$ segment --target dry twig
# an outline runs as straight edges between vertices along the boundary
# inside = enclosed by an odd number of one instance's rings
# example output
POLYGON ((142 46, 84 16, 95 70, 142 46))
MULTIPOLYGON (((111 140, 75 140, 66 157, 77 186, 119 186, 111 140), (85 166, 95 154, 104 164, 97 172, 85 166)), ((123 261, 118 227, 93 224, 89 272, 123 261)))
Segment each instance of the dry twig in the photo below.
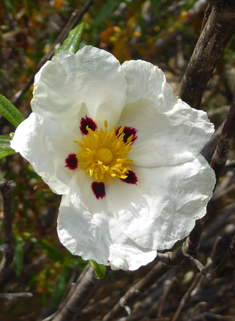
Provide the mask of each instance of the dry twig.
POLYGON ((0 300, 2 300, 15 301, 16 299, 23 298, 23 299, 32 297, 34 295, 31 293, 27 292, 24 292, 20 293, 0 293, 0 300))
POLYGON ((62 307, 53 315, 43 320, 48 321, 50 320, 55 321, 63 321, 72 320, 81 310, 87 303, 97 289, 103 285, 104 281, 107 277, 109 273, 107 272, 104 280, 99 280, 94 277, 94 271, 92 267, 88 264, 80 276, 76 283, 72 288, 65 301, 62 307))
POLYGON ((234 236, 230 245, 225 254, 219 263, 216 267, 217 268, 213 269, 210 273, 207 273, 206 278, 207 276, 208 280, 213 281, 223 270, 234 255, 235 253, 235 236, 234 236))
MULTIPOLYGON (((198 108, 200 107, 201 99, 202 95, 215 67, 218 60, 235 31, 235 25, 234 21, 235 13, 235 8, 229 8, 229 11, 225 6, 221 9, 213 8, 200 36, 182 80, 178 94, 182 100, 188 103, 191 107, 198 108)), ((223 1, 224 5, 225 1, 223 1)))
POLYGON ((7 183, 6 179, 1 179, 0 182, 0 191, 2 195, 3 203, 3 225, 2 229, 3 237, 3 245, 1 249, 3 253, 3 257, 0 266, 0 277, 2 277, 4 273, 8 268, 12 262, 14 257, 14 240, 12 228, 13 219, 12 214, 12 200, 11 193, 12 195, 12 190, 15 186, 15 183, 12 181, 8 181, 7 183))

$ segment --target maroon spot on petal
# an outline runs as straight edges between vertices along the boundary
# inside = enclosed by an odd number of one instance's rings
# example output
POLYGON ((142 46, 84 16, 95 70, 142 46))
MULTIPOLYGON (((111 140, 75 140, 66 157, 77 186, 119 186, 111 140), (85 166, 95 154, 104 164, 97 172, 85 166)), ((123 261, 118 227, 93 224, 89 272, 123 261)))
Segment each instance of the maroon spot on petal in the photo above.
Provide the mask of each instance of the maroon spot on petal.
POLYGON ((93 182, 92 185, 92 189, 97 199, 103 199, 105 196, 105 184, 102 182, 93 182))
MULTIPOLYGON (((128 138, 132 135, 133 135, 132 140, 132 144, 137 138, 137 130, 135 128, 131 127, 125 126, 123 131, 124 135, 123 139, 124 143, 126 143, 128 138)), ((121 126, 117 128, 116 131, 116 135, 118 135, 119 129, 123 126, 121 126)))
POLYGON ((75 170, 78 166, 78 160, 76 154, 69 154, 67 158, 65 159, 66 167, 70 169, 71 170, 75 170))
POLYGON ((81 119, 81 122, 80 129, 83 135, 87 135, 88 133, 87 126, 93 131, 95 131, 97 127, 96 123, 90 118, 86 116, 86 117, 81 119))
POLYGON ((127 178, 125 179, 121 179, 121 181, 122 181, 129 184, 137 184, 138 180, 136 175, 133 171, 129 171, 127 175, 127 178))

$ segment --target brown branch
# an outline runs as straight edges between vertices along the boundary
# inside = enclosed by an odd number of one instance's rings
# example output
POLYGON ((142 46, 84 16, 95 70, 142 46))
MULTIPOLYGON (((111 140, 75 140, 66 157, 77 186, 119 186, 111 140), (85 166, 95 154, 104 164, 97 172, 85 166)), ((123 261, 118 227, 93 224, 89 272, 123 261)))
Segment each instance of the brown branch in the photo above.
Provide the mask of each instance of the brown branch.
POLYGON ((190 296, 190 295, 195 288, 201 276, 201 275, 199 272, 194 279, 191 285, 185 293, 182 298, 175 314, 172 320, 173 321, 179 320, 178 319, 180 314, 184 306, 186 301, 190 296))
POLYGON ((3 277, 2 276, 8 268, 12 262, 14 257, 14 238, 12 228, 13 219, 12 214, 12 190, 15 186, 15 182, 11 181, 6 181, 6 179, 1 179, 0 182, 0 191, 2 195, 3 203, 3 225, 2 229, 3 237, 3 247, 2 245, 3 257, 0 266, 0 277, 3 277))
MULTIPOLYGON (((158 310, 157 317, 159 318, 163 317, 162 316, 163 309, 169 293, 173 285, 177 279, 175 276, 171 278, 173 279, 167 279, 164 284, 163 291, 163 293, 158 302, 157 301, 158 306, 158 310)), ((150 314, 149 312, 148 316, 151 316, 151 314, 154 310, 155 306, 153 306, 150 310, 150 314)))
POLYGON ((63 321, 72 320, 82 309, 87 303, 90 299, 94 293, 103 284, 107 277, 110 271, 106 273, 106 277, 102 280, 98 280, 94 275, 94 271, 92 267, 88 264, 73 287, 66 300, 62 307, 53 315, 43 320, 48 321, 50 320, 55 321, 63 321))
POLYGON ((213 281, 223 270, 234 255, 235 253, 235 236, 234 236, 230 245, 225 254, 219 263, 216 267, 217 268, 213 269, 210 273, 207 273, 206 278, 207 276, 208 280, 213 281))
POLYGON ((215 201, 216 201, 223 197, 227 195, 235 189, 235 183, 232 184, 228 187, 223 190, 222 190, 219 192, 214 193, 212 200, 215 201))
POLYGON ((219 126, 211 138, 203 148, 201 152, 201 153, 210 164, 210 162, 214 153, 220 137, 222 132, 223 124, 220 126, 219 126))
POLYGON ((223 127, 221 136, 214 153, 212 159, 210 163, 211 167, 214 169, 216 176, 217 183, 227 160, 228 153, 235 137, 235 98, 233 101, 226 120, 223 127))
POLYGON ((0 293, 0 300, 2 300, 15 301, 16 299, 23 298, 23 299, 33 297, 33 294, 28 292, 23 292, 21 293, 0 293))
POLYGON ((212 237, 214 237, 218 232, 220 230, 225 226, 226 222, 231 215, 234 214, 235 210, 235 203, 232 203, 223 209, 217 212, 216 213, 213 217, 217 219, 210 225, 210 228, 206 230, 202 236, 201 241, 202 246, 212 237))
MULTIPOLYGON (((190 297, 194 295, 198 292, 202 282, 205 278, 204 277, 201 273, 197 273, 191 285, 185 293, 182 298, 174 316, 172 320, 173 321, 177 321, 180 315, 180 314, 184 307, 186 302, 190 297)), ((215 250, 218 244, 218 239, 217 239, 213 246, 212 252, 211 253, 210 258, 207 259, 207 263, 204 269, 205 270, 211 265, 213 256, 214 256, 215 250)))
POLYGON ((88 0, 79 14, 78 13, 78 9, 74 10, 65 26, 53 45, 49 52, 45 55, 44 56, 37 65, 33 73, 30 77, 25 85, 21 90, 17 92, 11 100, 12 104, 16 105, 25 92, 29 89, 32 84, 33 84, 35 75, 47 61, 51 59, 57 46, 61 44, 67 36, 70 30, 74 28, 81 20, 84 14, 86 13, 90 6, 94 1, 95 0, 88 0))
MULTIPOLYGON (((162 276, 170 269, 180 264, 187 259, 184 253, 197 253, 200 234, 197 228, 192 232, 191 238, 187 238, 182 248, 176 250, 172 252, 167 253, 168 260, 167 261, 167 265, 159 261, 150 272, 141 280, 136 284, 130 288, 114 307, 103 319, 103 321, 111 321, 115 318, 121 313, 125 311, 128 306, 141 294, 147 289, 162 276), (181 249, 184 248, 184 250, 181 249)), ((200 221, 197 225, 200 226, 200 221)))
POLYGON ((205 11, 201 27, 201 32, 202 32, 207 22, 212 10, 212 7, 209 3, 205 11))
MULTIPOLYGON (((217 199, 217 195, 218 195, 224 191, 225 189, 229 188, 229 186, 234 176, 234 174, 232 170, 229 170, 224 176, 222 182, 218 185, 217 186, 213 196, 213 201, 215 197, 215 199, 217 199)), ((228 166, 228 160, 225 165, 226 166, 228 166)))
POLYGON ((213 8, 210 14, 207 22, 199 38, 191 58, 180 86, 178 94, 181 99, 186 102, 192 107, 199 108, 200 106, 202 95, 215 67, 217 62, 235 31, 235 9, 231 7, 228 11, 226 8, 213 8))

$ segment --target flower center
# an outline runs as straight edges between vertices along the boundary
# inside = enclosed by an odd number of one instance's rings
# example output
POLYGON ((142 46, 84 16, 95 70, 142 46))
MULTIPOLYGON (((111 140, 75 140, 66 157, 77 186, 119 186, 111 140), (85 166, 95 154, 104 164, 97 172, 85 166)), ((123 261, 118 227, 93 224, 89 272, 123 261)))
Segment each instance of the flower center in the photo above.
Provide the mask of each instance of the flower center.
POLYGON ((96 160, 98 160, 104 164, 106 165, 107 164, 113 159, 113 155, 111 151, 107 148, 102 148, 98 149, 95 156, 96 160))
POLYGON ((126 142, 124 142, 124 127, 121 127, 116 135, 115 130, 115 126, 112 127, 111 131, 107 131, 108 124, 106 120, 104 123, 105 130, 101 129, 92 130, 87 125, 88 134, 82 138, 82 142, 74 141, 77 143, 83 148, 83 151, 77 154, 78 161, 81 167, 86 170, 90 177, 94 176, 95 179, 99 182, 104 182, 104 184, 107 184, 111 177, 114 181, 117 176, 122 179, 126 179, 128 175, 128 172, 132 170, 126 165, 133 163, 133 161, 125 157, 132 148, 130 146, 132 142, 133 135, 129 136, 126 142))

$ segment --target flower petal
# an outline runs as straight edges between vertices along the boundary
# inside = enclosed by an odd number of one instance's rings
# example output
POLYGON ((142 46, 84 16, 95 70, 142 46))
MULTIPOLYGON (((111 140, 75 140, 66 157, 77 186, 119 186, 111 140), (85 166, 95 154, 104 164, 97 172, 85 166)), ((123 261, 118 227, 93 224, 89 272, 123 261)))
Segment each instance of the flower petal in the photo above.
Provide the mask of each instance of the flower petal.
POLYGON ((205 112, 193 109, 185 103, 174 96, 171 87, 166 83, 164 75, 162 71, 150 64, 142 61, 127 62, 122 65, 127 75, 127 81, 128 85, 127 98, 128 103, 123 110, 117 126, 130 126, 136 129, 138 137, 134 143, 133 148, 127 156, 134 160, 134 165, 147 167, 158 166, 165 166, 179 164, 191 160, 200 153, 203 147, 210 138, 214 131, 214 125, 209 121, 205 112))
POLYGON ((134 61, 127 61, 122 64, 122 70, 126 73, 127 89, 127 94, 126 105, 130 104, 139 100, 140 99, 145 99, 153 101, 155 106, 159 112, 166 112, 172 109, 172 108, 177 101, 177 98, 173 95, 173 91, 170 85, 166 81, 165 76, 161 69, 155 66, 150 63, 140 60, 134 61))
POLYGON ((11 142, 11 146, 15 151, 20 152, 21 155, 30 162, 36 172, 41 176, 44 181, 55 193, 60 194, 68 193, 69 189, 68 184, 75 172, 67 168, 65 160, 72 153, 78 151, 80 147, 74 141, 77 137, 70 132, 62 128, 49 118, 45 118, 40 115, 32 112, 29 117, 17 127, 13 140, 11 142))
POLYGON ((85 260, 94 259, 98 264, 110 265, 112 269, 135 270, 142 266, 152 261, 156 256, 156 251, 147 250, 140 247, 123 234, 119 228, 118 223, 109 213, 109 210, 105 201, 101 201, 102 206, 99 206, 99 210, 92 214, 84 203, 80 195, 73 194, 71 195, 64 195, 62 198, 58 219, 58 225, 57 229, 59 238, 61 242, 72 254, 81 256, 85 260))
POLYGON ((104 50, 100 50, 91 46, 86 46, 74 54, 66 54, 63 60, 61 56, 56 57, 44 65, 36 76, 34 95, 32 102, 32 107, 33 111, 50 118, 62 126, 70 130, 75 134, 79 131, 80 119, 87 116, 92 118, 96 122, 98 126, 103 126, 104 120, 107 120, 109 124, 115 124, 120 116, 121 111, 124 105, 126 97, 126 84, 125 75, 122 71, 119 63, 114 56, 104 50))
POLYGON ((212 195, 212 190, 215 183, 215 177, 214 173, 203 156, 199 155, 196 159, 181 165, 155 168, 147 168, 133 167, 134 172, 138 175, 138 185, 131 185, 120 182, 114 182, 107 191, 107 199, 109 206, 119 218, 120 227, 128 237, 140 246, 146 248, 159 250, 170 249, 177 241, 182 239, 188 235, 195 225, 195 220, 203 217, 206 213, 206 206, 212 195))

